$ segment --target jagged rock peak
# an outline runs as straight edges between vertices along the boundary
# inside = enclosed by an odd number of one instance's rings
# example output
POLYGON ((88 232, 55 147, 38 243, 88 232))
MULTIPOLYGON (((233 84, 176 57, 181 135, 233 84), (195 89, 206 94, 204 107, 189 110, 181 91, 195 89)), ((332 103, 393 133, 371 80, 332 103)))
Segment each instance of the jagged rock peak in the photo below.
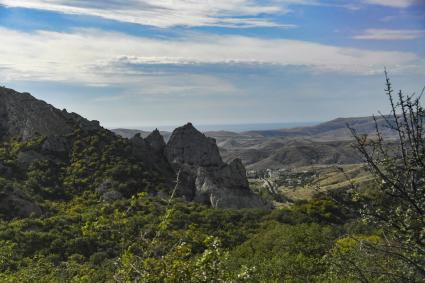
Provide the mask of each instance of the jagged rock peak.
POLYGON ((139 140, 144 138, 141 136, 141 133, 137 133, 135 134, 134 135, 134 136, 129 139, 131 140, 139 140))
POLYGON ((132 143, 137 145, 140 146, 146 147, 147 145, 147 143, 145 139, 144 140, 140 133, 138 133, 134 135, 130 140, 132 143))
POLYGON ((165 153, 169 162, 173 164, 184 164, 192 166, 202 166, 206 167, 213 166, 219 166, 223 164, 215 139, 207 137, 196 129, 191 123, 187 123, 187 124, 174 130, 166 146, 165 153))
POLYGON ((158 129, 155 129, 152 133, 147 136, 145 140, 156 152, 163 152, 165 148, 166 144, 163 137, 160 133, 158 129))
POLYGON ((266 203, 250 190, 245 169, 241 161, 237 159, 229 164, 224 163, 221 158, 215 139, 209 138, 200 132, 190 123, 174 130, 166 147, 165 154, 168 160, 172 165, 175 171, 181 173, 178 191, 183 194, 186 199, 209 205, 216 208, 260 208, 267 209, 271 207, 266 203))
POLYGON ((0 87, 0 140, 7 139, 13 137, 20 137, 24 139, 30 139, 37 135, 49 136, 54 135, 63 135, 71 133, 76 126, 89 130, 97 129, 101 126, 95 121, 89 121, 74 113, 69 113, 64 110, 60 110, 45 102, 35 98, 28 93, 20 93, 8 88, 0 87))

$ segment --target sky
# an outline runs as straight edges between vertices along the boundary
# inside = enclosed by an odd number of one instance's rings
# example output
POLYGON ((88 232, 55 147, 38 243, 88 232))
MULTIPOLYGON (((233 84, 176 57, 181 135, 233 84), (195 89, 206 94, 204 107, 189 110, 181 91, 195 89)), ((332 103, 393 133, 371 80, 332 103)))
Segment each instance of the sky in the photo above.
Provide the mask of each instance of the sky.
POLYGON ((190 121, 196 124, 292 123, 324 121, 339 117, 367 116, 379 111, 386 112, 388 108, 384 91, 384 68, 388 70, 395 89, 403 89, 406 94, 419 93, 425 85, 425 0, 129 0, 0 0, 0 84, 23 92, 27 92, 59 108, 78 113, 90 119, 99 120, 103 126, 111 128, 121 127, 134 128, 182 124, 190 121))

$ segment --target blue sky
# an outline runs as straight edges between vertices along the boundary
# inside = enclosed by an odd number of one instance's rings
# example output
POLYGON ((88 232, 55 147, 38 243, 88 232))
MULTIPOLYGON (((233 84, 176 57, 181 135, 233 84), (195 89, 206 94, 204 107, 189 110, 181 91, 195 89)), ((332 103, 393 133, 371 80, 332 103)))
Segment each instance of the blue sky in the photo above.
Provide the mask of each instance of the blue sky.
POLYGON ((383 92, 384 85, 383 70, 387 66, 395 86, 409 93, 420 91, 425 85, 425 0, 266 0, 131 0, 126 2, 115 0, 0 0, 0 84, 30 93, 60 108, 65 108, 101 122, 105 127, 126 127, 139 128, 149 126, 176 125, 191 121, 197 124, 221 124, 323 121, 338 117, 361 116, 388 110, 383 92))

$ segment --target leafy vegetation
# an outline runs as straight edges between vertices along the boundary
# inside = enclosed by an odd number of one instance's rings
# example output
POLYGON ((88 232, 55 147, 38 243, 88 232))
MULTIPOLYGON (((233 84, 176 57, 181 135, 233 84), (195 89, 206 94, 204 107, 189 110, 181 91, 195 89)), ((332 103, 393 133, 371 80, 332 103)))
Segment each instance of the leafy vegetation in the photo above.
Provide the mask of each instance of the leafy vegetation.
MULTIPOLYGON (((128 140, 117 137, 107 131, 88 132, 77 129, 67 139, 70 148, 67 154, 51 154, 45 158, 36 158, 26 163, 22 163, 22 153, 41 151, 45 138, 41 137, 30 141, 13 140, 0 146, 0 197, 6 196, 12 192, 18 196, 41 207, 43 214, 17 218, 10 210, 0 210, 0 282, 422 282, 425 278, 424 235, 424 143, 422 136, 423 111, 418 100, 400 95, 398 104, 392 103, 401 107, 401 120, 394 128, 400 132, 400 157, 384 151, 381 138, 371 140, 356 135, 357 145, 369 167, 368 188, 360 190, 345 184, 329 193, 322 193, 272 211, 254 210, 213 209, 199 204, 186 202, 174 196, 175 192, 166 191, 161 175, 135 158, 128 140), (107 200, 99 188, 105 183, 121 197, 107 200), (381 155, 370 155, 369 145, 380 151, 381 155), (164 191, 169 194, 155 194, 164 191)), ((392 94, 388 81, 388 95, 392 94)))

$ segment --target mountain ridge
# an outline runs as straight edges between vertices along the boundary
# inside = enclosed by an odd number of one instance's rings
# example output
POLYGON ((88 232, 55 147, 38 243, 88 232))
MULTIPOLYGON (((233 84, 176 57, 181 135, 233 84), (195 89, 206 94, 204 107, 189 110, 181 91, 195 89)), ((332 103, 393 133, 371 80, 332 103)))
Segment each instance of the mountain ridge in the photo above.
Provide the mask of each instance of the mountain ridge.
MULTIPOLYGON (((167 144, 156 129, 145 138, 138 134, 129 139, 125 139, 100 126, 98 121, 89 121, 75 113, 57 109, 43 101, 38 100, 27 93, 20 93, 10 89, 0 88, 0 111, 2 131, 1 140, 5 149, 0 152, 0 177, 9 178, 26 178, 34 168, 43 167, 46 172, 57 171, 54 176, 45 176, 53 179, 48 195, 56 197, 72 198, 74 193, 78 194, 86 190, 96 192, 103 201, 112 201, 130 197, 142 191, 158 196, 161 192, 170 193, 176 180, 176 176, 180 171, 184 171, 186 178, 185 182, 178 184, 179 188, 177 195, 189 201, 199 202, 213 207, 228 208, 268 208, 257 195, 250 191, 243 165, 238 161, 228 164, 222 161, 219 151, 214 139, 205 136, 189 124, 175 130, 167 144), (16 172, 15 177, 1 172, 16 172), (234 181, 232 174, 237 177, 234 181)), ((5 194, 5 199, 13 200, 16 206, 26 203, 26 208, 16 215, 39 213, 39 208, 19 191, 2 190, 0 194, 5 194)), ((9 210, 4 204, 0 211, 9 210)), ((24 182, 23 188, 31 194, 24 182)))
POLYGON ((21 93, 12 89, 4 88, 0 88, 0 140, 2 140, 18 136, 25 140, 33 137, 39 135, 51 136, 56 135, 63 135, 70 134, 76 126, 80 127, 87 130, 95 130, 101 128, 98 121, 90 121, 75 113, 68 113, 65 109, 60 110, 41 100, 36 99, 28 93, 21 93))
MULTIPOLYGON (((312 165, 351 164, 363 162, 356 150, 352 147, 353 137, 348 125, 361 134, 366 134, 373 137, 376 133, 375 121, 373 116, 360 117, 338 118, 313 126, 284 129, 240 132, 219 131, 203 132, 206 136, 215 138, 224 161, 229 162, 236 158, 240 159, 248 170, 278 169, 283 168, 312 165)), ((387 116, 375 118, 385 140, 392 140, 396 133, 386 127, 387 121, 392 121, 392 117, 387 116)), ((136 134, 138 130, 127 130, 119 129, 116 134, 136 134)), ((164 133, 169 136, 169 132, 164 133)))

